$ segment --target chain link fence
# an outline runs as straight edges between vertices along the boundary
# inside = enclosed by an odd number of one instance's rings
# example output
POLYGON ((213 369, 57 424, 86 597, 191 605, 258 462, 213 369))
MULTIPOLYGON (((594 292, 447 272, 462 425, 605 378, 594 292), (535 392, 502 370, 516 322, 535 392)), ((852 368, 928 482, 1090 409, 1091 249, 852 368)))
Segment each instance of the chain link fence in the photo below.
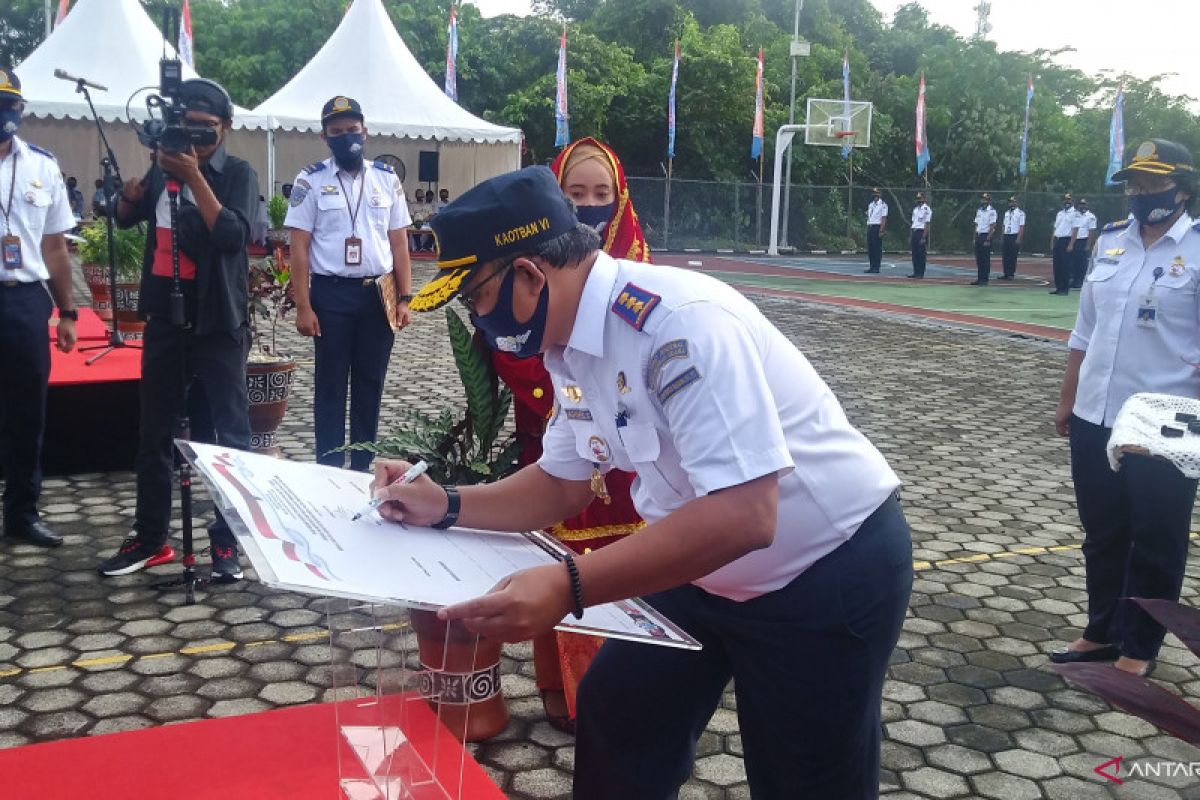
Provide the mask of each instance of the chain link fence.
MULTIPOLYGON (((769 243, 772 193, 770 184, 671 180, 669 213, 666 204, 666 180, 662 178, 628 178, 631 196, 651 248, 664 249, 738 250, 765 249, 769 243)), ((1023 246, 1024 252, 1049 252, 1054 219, 1062 204, 1061 192, 1015 192, 1003 189, 922 189, 918 187, 881 187, 890 212, 884 239, 885 250, 908 251, 911 213, 917 191, 925 191, 933 212, 930 251, 945 253, 973 252, 974 218, 983 191, 989 191, 998 215, 996 236, 999 241, 1008 197, 1016 194, 1027 215, 1023 246)), ((866 209, 871 200, 872 185, 854 186, 793 185, 787 219, 787 244, 799 250, 865 250, 866 209)), ((1126 201, 1122 194, 1109 193, 1085 196, 1100 225, 1126 217, 1126 201)), ((784 242, 781 211, 781 247, 784 242)))

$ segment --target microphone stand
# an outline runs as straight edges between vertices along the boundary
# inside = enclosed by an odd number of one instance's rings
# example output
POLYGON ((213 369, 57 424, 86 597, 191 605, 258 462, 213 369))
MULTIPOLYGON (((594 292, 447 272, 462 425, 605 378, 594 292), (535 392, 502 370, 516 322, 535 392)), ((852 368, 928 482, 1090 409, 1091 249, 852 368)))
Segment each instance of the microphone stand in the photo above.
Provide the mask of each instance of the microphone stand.
POLYGON ((106 221, 108 252, 108 265, 112 318, 110 324, 109 340, 107 345, 95 345, 77 348, 82 352, 98 349, 102 351, 84 361, 88 367, 115 349, 138 346, 125 342, 117 326, 117 290, 114 227, 115 203, 114 180, 120 177, 119 166, 101 124, 85 81, 81 79, 77 81, 76 91, 85 97, 105 151, 105 155, 101 160, 101 166, 104 174, 103 185, 106 208, 106 221))
MULTIPOLYGON (((178 438, 186 441, 190 436, 190 423, 187 400, 187 392, 190 381, 187 353, 187 334, 190 327, 186 317, 186 306, 180 278, 180 262, 177 230, 177 218, 181 186, 179 181, 167 174, 166 187, 168 197, 171 235, 172 287, 170 298, 170 319, 177 332, 180 390, 181 402, 178 423, 178 438)), ((189 461, 176 448, 174 453, 180 496, 184 571, 180 578, 153 584, 152 589, 168 591, 182 587, 185 593, 185 603, 191 605, 196 603, 195 591, 208 581, 198 576, 195 567, 196 560, 194 551, 192 518, 191 469, 189 461)))

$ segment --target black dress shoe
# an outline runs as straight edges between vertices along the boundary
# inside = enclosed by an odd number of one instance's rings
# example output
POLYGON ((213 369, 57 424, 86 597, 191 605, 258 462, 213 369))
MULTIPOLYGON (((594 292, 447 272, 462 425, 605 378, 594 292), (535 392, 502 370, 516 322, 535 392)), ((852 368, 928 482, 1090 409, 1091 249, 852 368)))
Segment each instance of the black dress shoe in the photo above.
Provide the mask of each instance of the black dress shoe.
POLYGON ((57 547, 63 544, 63 537, 55 532, 43 522, 39 521, 7 532, 8 537, 22 539, 29 543, 48 548, 57 547))
POLYGON ((881 270, 875 269, 869 269, 864 271, 864 274, 879 274, 881 270))
POLYGON ((1121 655, 1117 646, 1109 645, 1088 651, 1080 651, 1063 648, 1052 651, 1048 654, 1051 662, 1060 664, 1073 663, 1116 661, 1121 655))
POLYGON ((987 286, 989 282, 985 281, 976 280, 969 283, 968 285, 977 286, 987 286))

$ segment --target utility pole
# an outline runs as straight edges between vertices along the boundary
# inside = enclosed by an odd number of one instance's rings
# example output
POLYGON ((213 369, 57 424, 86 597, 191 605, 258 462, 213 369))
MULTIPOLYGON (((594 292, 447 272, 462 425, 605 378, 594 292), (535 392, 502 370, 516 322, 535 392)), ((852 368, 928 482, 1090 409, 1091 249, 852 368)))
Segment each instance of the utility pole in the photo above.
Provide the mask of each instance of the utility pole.
MULTIPOLYGON (((812 49, 809 43, 801 39, 799 33, 800 13, 803 7, 804 0, 796 0, 793 40, 790 45, 791 65, 791 81, 789 115, 789 125, 795 124, 795 111, 797 72, 797 58, 802 57, 807 57, 812 49)), ((788 246, 788 223, 790 207, 790 199, 792 175, 792 162, 793 150, 789 149, 787 153, 785 185, 786 189, 784 196, 781 238, 784 246, 788 246)))
POLYGON ((991 2, 984 0, 975 5, 974 9, 977 13, 977 24, 974 36, 975 39, 980 40, 985 39, 992 29, 989 20, 992 6, 991 2))

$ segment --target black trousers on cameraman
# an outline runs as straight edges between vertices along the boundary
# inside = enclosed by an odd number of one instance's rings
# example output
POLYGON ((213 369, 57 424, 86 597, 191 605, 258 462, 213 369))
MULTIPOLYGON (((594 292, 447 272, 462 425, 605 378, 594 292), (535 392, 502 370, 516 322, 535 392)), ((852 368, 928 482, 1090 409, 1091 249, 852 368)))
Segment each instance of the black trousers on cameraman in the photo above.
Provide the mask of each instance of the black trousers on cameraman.
MULTIPOLYGON (((215 443, 239 449, 250 449, 250 433, 246 378, 246 363, 250 346, 249 328, 198 336, 186 331, 181 353, 179 330, 167 320, 152 316, 145 327, 142 355, 142 376, 140 384, 140 441, 136 460, 137 488, 135 530, 142 543, 162 545, 168 539, 174 478, 174 439, 178 434, 178 421, 187 401, 189 389, 198 382, 203 388, 211 421, 215 443)), ((233 535, 218 512, 216 521, 208 530, 214 543, 224 546, 236 545, 233 535)))

